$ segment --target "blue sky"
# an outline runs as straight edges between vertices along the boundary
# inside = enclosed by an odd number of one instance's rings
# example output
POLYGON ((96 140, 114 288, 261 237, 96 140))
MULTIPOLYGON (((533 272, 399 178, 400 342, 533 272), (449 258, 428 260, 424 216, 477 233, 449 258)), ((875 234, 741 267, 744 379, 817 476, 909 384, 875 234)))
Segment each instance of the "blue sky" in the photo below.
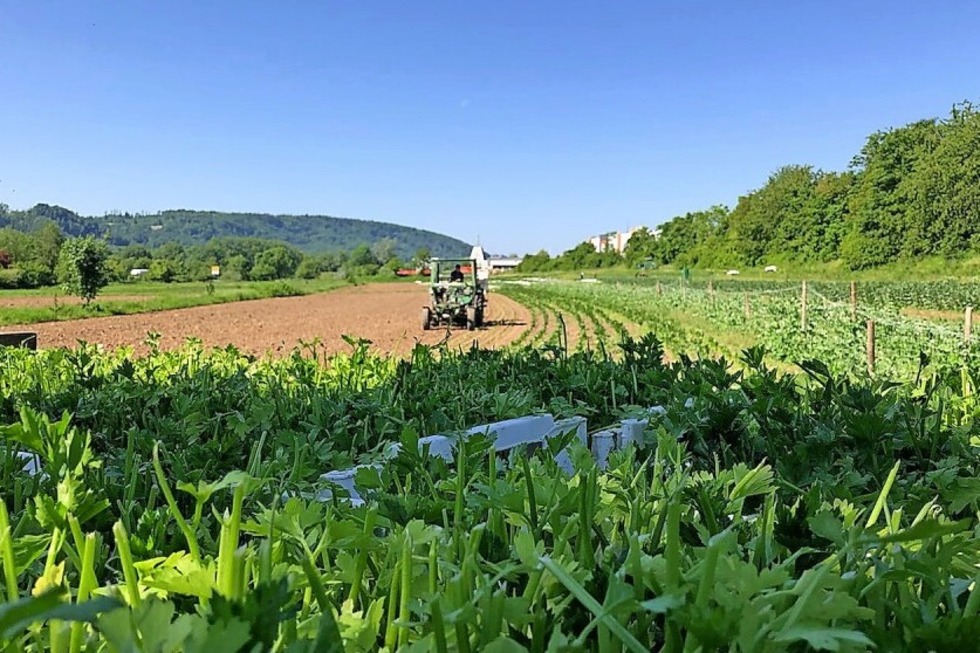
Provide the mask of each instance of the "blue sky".
POLYGON ((960 2, 687 2, 470 1, 166 1, 4 0, 0 5, 0 201, 21 209, 39 202, 65 205, 84 214, 185 208, 282 213, 317 213, 397 222, 482 242, 491 252, 563 251, 595 233, 641 224, 655 225, 678 213, 736 200, 784 163, 809 163, 825 169, 843 169, 871 131, 947 113, 953 102, 979 98, 980 4, 960 2))

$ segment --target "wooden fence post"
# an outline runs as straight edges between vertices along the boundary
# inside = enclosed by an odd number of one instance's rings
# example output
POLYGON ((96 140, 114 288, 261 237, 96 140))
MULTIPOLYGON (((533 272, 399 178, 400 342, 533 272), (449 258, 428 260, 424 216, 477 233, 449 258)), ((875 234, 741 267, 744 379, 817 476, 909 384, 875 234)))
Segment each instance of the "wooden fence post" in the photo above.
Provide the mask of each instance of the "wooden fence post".
POLYGON ((867 322, 867 338, 866 349, 867 361, 869 376, 874 374, 876 358, 875 357, 875 324, 873 320, 869 319, 867 322))
POLYGON ((972 306, 968 306, 965 311, 964 328, 964 339, 968 344, 971 340, 972 336, 972 323, 973 319, 972 315, 973 311, 972 306))
POLYGON ((857 291, 856 282, 852 280, 850 283, 850 292, 851 312, 852 320, 857 320, 857 291))
POLYGON ((807 288, 807 281, 802 281, 801 298, 801 331, 807 331, 808 323, 807 288))
POLYGON ((660 281, 657 281, 656 286, 656 292, 658 297, 662 297, 662 286, 660 281))
POLYGON ((751 311, 748 293, 747 291, 743 291, 744 307, 744 315, 746 319, 751 319, 751 311))

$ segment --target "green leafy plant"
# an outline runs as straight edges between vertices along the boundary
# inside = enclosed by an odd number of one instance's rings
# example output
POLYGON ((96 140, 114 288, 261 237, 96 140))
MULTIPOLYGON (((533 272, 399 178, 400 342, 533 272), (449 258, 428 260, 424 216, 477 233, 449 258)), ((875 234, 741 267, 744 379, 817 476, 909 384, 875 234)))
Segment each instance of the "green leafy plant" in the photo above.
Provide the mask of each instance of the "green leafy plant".
POLYGON ((66 293, 80 297, 86 306, 94 300, 101 289, 109 283, 107 263, 109 254, 108 245, 103 241, 90 236, 66 239, 61 247, 58 263, 58 276, 66 293))

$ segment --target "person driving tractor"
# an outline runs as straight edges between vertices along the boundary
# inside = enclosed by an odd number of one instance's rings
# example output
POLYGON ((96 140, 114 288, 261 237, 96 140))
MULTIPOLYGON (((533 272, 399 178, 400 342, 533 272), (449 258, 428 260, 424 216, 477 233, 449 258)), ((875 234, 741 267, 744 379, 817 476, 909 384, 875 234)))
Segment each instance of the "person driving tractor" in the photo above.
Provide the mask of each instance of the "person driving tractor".
POLYGON ((456 264, 453 270, 450 274, 450 282, 464 282, 464 275, 461 269, 460 264, 456 264))

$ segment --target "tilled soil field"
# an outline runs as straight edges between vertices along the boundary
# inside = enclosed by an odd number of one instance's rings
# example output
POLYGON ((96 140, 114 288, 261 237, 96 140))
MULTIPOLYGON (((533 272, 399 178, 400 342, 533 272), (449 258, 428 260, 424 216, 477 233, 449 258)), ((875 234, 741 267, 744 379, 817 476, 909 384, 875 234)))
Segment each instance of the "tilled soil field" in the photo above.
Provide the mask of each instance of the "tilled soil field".
POLYGON ((397 283, 393 284, 373 284, 300 297, 255 300, 134 315, 104 317, 4 327, 4 331, 37 331, 39 348, 75 346, 78 340, 110 348, 131 344, 139 354, 146 351, 145 341, 151 332, 160 334, 161 348, 175 348, 190 338, 200 339, 207 347, 232 345, 250 354, 289 353, 301 341, 309 342, 318 339, 325 353, 349 351, 350 347, 341 336, 347 335, 371 340, 374 350, 394 355, 408 354, 416 343, 435 344, 448 338, 448 345, 468 347, 475 340, 481 347, 494 348, 510 344, 529 326, 530 312, 513 300, 496 293, 490 293, 485 326, 472 332, 462 328, 422 331, 420 321, 421 310, 427 301, 426 286, 397 283))

